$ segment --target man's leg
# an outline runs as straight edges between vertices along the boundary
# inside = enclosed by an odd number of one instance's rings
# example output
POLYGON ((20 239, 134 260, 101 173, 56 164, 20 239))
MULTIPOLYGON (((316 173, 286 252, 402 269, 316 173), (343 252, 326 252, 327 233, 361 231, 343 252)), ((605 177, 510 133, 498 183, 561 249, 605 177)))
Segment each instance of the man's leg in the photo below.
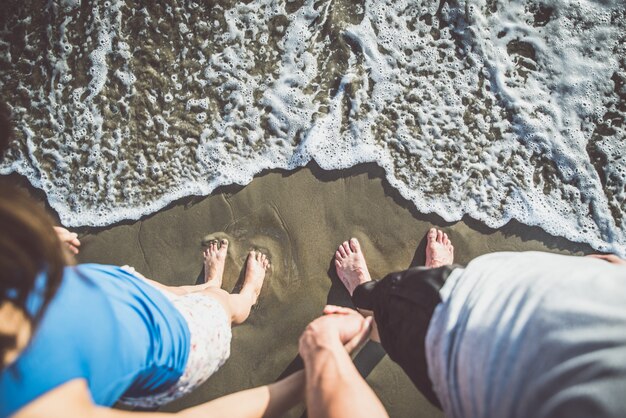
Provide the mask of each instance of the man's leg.
POLYGON ((342 243, 338 248, 335 254, 335 265, 338 276, 348 291, 351 296, 357 286, 372 280, 368 270, 364 255, 357 238, 353 238, 342 243))
MULTIPOLYGON (((351 297, 359 285, 372 281, 363 252, 361 248, 360 244, 356 238, 351 239, 342 243, 338 248, 335 254, 335 265, 338 276, 348 291, 351 297)), ((431 268, 435 268, 446 265, 452 265, 454 256, 454 248, 447 234, 432 227, 427 234, 426 259, 425 267, 431 268)), ((371 339, 377 342, 380 342, 377 323, 374 322, 371 339)), ((360 308, 357 309, 365 316, 372 316, 372 311, 360 308)))
POLYGON ((446 233, 443 232, 432 227, 427 234, 427 242, 425 255, 426 255, 425 267, 430 268, 437 268, 439 267, 453 264, 454 260, 454 248, 446 233))
POLYGON ((380 281, 371 281, 363 253, 357 240, 353 238, 340 246, 335 255, 335 263, 338 275, 352 296, 352 300, 363 314, 374 314, 376 335, 372 335, 372 340, 381 342, 391 359, 400 365, 416 386, 434 405, 439 406, 439 402, 433 391, 431 382, 428 377, 425 340, 432 315, 441 298, 439 291, 452 270, 453 255, 454 249, 447 235, 441 231, 433 228, 428 232, 427 238, 425 267, 414 267, 404 271, 389 274, 380 281))
MULTIPOLYGON (((368 270, 364 254, 357 239, 353 238, 342 243, 338 248, 335 254, 335 265, 338 276, 352 297, 355 287, 372 280, 368 270)), ((435 268, 453 264, 454 258, 454 248, 446 233, 431 227, 427 235, 426 258, 425 267, 430 268, 435 268)))

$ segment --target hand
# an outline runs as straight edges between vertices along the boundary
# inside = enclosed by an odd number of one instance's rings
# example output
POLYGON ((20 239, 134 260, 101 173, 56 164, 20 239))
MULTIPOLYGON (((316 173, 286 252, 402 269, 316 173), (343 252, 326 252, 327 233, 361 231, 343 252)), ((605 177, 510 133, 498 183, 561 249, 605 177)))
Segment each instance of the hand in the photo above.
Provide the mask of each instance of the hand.
POLYGON ((79 249, 78 248, 81 244, 77 237, 77 233, 72 233, 66 229, 62 227, 54 227, 54 229, 59 238, 60 241, 68 248, 71 253, 75 255, 79 253, 79 249))
MULTIPOLYGON (((371 329, 368 337, 367 335, 364 340, 359 342, 355 347, 357 347, 364 342, 368 338, 373 341, 380 343, 380 337, 378 331, 377 325, 372 311, 361 309, 356 310, 366 318, 370 317, 371 323, 371 329)), ((332 314, 354 314, 355 311, 352 309, 344 307, 332 305, 326 305, 323 311, 325 315, 332 314)), ((350 352, 353 350, 347 350, 350 352)))
POLYGON ((299 350, 301 355, 304 359, 308 358, 316 352, 320 350, 327 349, 333 350, 338 349, 346 350, 350 353, 365 341, 369 336, 373 318, 365 318, 352 309, 331 306, 327 306, 324 311, 333 312, 316 319, 309 324, 300 338, 299 345, 299 350))
POLYGON ((588 255, 588 257, 600 259, 607 261, 612 264, 621 265, 626 265, 626 260, 624 260, 613 254, 591 254, 593 255, 588 255))

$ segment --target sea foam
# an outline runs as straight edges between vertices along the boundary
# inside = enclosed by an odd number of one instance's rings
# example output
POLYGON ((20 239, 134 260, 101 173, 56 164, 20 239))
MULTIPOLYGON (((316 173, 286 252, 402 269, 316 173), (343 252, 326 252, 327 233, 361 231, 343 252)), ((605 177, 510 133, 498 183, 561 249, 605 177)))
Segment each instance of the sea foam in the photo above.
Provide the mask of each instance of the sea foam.
POLYGON ((0 168, 0 173, 19 172, 44 191, 66 226, 104 225, 149 214, 184 196, 211 193, 218 185, 249 183, 255 174, 270 168, 294 169, 315 160, 324 169, 347 168, 363 162, 375 162, 385 169, 388 182, 423 213, 435 212, 450 222, 467 215, 497 229, 512 219, 626 257, 626 137, 623 124, 626 110, 626 10, 623 1, 558 0, 372 1, 254 0, 247 3, 220 1, 210 5, 179 1, 141 6, 119 0, 100 1, 52 0, 42 11, 17 0, 3 1, 0 39, 1 93, 13 110, 19 136, 0 168))

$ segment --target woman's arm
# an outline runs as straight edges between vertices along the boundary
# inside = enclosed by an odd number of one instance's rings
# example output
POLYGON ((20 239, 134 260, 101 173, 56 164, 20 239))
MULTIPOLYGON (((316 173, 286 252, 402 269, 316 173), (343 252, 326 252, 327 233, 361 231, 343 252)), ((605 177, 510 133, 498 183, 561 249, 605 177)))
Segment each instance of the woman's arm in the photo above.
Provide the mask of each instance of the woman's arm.
POLYGON ((202 418, 210 416, 221 417, 279 417, 304 400, 305 378, 304 371, 301 370, 275 383, 231 394, 201 405, 181 411, 178 415, 185 418, 202 418))
POLYGON ((56 388, 43 395, 27 405, 15 414, 14 418, 152 418, 179 416, 185 418, 233 417, 240 418, 279 417, 303 400, 305 380, 303 371, 299 371, 282 380, 275 383, 239 392, 175 413, 121 411, 97 406, 93 404, 87 384, 84 379, 75 379, 56 388))

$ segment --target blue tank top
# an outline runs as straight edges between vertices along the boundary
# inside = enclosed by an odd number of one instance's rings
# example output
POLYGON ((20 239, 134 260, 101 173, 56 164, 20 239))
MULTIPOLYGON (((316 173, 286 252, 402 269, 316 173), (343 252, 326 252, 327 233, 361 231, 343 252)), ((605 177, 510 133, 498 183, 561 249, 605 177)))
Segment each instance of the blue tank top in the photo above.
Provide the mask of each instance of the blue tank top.
MULTIPOLYGON (((142 280, 115 266, 85 264, 66 268, 60 285, 29 345, 12 365, 0 372, 0 416, 5 417, 14 413, 39 396, 73 379, 85 378, 96 405, 111 406, 123 395, 136 397, 165 390, 176 382, 183 373, 189 352, 190 336, 186 322, 179 312, 161 292, 142 280)), ((29 303, 29 309, 41 303, 41 296, 35 292, 29 303)))

